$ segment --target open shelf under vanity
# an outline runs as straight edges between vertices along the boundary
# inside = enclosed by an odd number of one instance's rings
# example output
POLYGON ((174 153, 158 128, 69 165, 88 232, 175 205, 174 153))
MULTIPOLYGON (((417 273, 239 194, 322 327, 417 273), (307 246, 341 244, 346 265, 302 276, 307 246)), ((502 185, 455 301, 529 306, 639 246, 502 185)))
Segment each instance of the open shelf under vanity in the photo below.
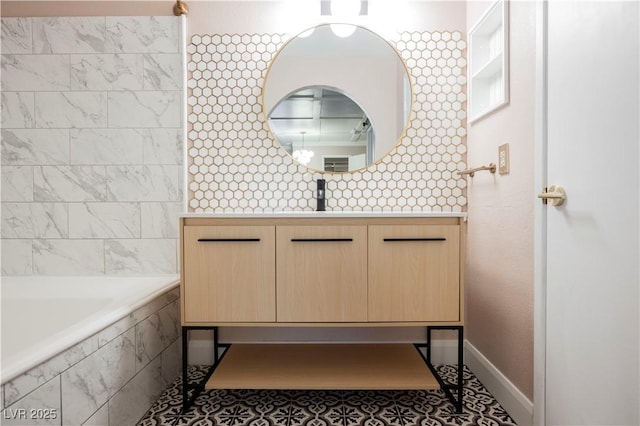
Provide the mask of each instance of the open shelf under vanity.
POLYGON ((215 370, 205 385, 205 389, 299 389, 349 390, 438 389, 440 386, 414 345, 410 344, 235 344, 229 347, 215 370))

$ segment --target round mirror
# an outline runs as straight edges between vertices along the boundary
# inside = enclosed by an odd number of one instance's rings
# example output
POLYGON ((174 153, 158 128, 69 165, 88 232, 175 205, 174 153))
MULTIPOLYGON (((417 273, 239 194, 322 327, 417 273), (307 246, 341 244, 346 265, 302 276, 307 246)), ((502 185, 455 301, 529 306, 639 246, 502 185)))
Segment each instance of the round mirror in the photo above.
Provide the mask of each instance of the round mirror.
POLYGON ((406 126, 411 105, 411 94, 406 67, 394 49, 383 39, 369 30, 359 27, 348 37, 340 37, 334 34, 330 25, 321 25, 294 38, 280 50, 270 66, 264 89, 264 106, 272 132, 283 148, 299 162, 319 171, 351 171, 362 168, 379 160, 394 147, 406 126))

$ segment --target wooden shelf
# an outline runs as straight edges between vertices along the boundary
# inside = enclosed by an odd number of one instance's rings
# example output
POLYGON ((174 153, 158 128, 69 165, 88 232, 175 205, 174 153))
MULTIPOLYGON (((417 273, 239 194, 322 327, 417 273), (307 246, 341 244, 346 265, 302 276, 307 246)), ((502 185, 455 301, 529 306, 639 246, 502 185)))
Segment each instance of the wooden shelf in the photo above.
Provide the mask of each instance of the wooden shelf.
POLYGON ((321 389, 330 390, 347 389, 351 390, 438 389, 439 385, 415 347, 410 344, 234 344, 228 349, 221 362, 205 386, 206 389, 321 389))

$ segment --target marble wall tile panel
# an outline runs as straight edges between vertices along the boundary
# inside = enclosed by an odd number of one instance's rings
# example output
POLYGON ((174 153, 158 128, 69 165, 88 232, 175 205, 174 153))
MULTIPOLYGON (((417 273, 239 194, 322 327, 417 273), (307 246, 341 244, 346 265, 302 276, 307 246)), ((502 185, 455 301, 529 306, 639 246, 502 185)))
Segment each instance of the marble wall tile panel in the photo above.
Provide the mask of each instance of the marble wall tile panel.
POLYGON ((140 238, 141 234, 140 213, 140 203, 73 203, 69 205, 69 238, 85 238, 89 239, 104 238, 140 238))
POLYGON ((172 54, 144 54, 144 90, 181 90, 183 83, 183 78, 182 55, 178 53, 172 54))
POLYGON ((137 164, 143 164, 143 148, 149 138, 148 131, 143 129, 70 129, 70 164, 90 165, 137 164))
POLYGON ((69 222, 68 205, 61 203, 2 203, 2 222, 1 231, 2 238, 69 238, 69 222))
POLYGON ((2 251, 1 262, 1 275, 12 276, 32 275, 33 271, 32 244, 32 239, 2 239, 1 244, 2 251))
MULTIPOLYGON (((1 167, 3 213, 1 234, 5 251, 2 261, 2 274, 17 275, 46 273, 79 275, 105 273, 105 258, 111 259, 110 270, 135 274, 177 271, 175 224, 170 223, 170 215, 178 212, 183 190, 182 58, 180 41, 182 18, 165 17, 68 17, 0 18, 2 35, 1 76, 1 167), (143 228, 146 242, 124 245, 139 258, 122 262, 115 251, 105 252, 105 239, 120 241, 141 238, 143 228), (151 259, 142 262, 140 248, 150 246, 151 259), (149 242, 150 237, 162 240, 158 247, 149 242), (164 261, 171 249, 170 271, 164 261), (61 253, 57 258, 52 252, 59 249, 61 253), (164 265, 160 270, 152 270, 158 264, 164 265), (66 243, 57 240, 72 238, 66 243), (86 262, 77 260, 89 256, 86 262)), ((121 244, 109 244, 110 249, 123 248, 121 244)))
POLYGON ((182 203, 169 203, 165 202, 157 203, 141 203, 141 226, 142 238, 179 238, 178 227, 178 214, 184 210, 182 203))
POLYGON ((126 331, 156 312, 179 298, 179 287, 171 291, 164 293, 130 314, 96 334, 99 348, 103 346, 126 331))
POLYGON ((162 372, 161 358, 157 357, 154 361, 149 364, 130 381, 109 401, 109 426, 135 425, 159 396, 168 383, 164 379, 162 372))
POLYGON ((133 313, 132 313, 117 321, 106 328, 97 333, 97 337, 99 348, 105 345, 126 331, 133 327, 136 323, 135 318, 133 313))
POLYGON ((41 128, 102 128, 107 127, 107 97, 106 93, 100 92, 37 92, 35 95, 35 105, 36 127, 41 128))
POLYGON ((181 129, 147 129, 147 133, 145 133, 143 149, 144 164, 156 164, 179 165, 183 163, 184 148, 183 147, 183 134, 181 129))
POLYGON ((179 91, 172 92, 162 91, 124 91, 120 92, 109 92, 108 101, 109 128, 179 128, 181 124, 180 119, 182 98, 179 91))
POLYGON ((177 272, 177 241, 174 239, 121 239, 117 240, 105 240, 105 273, 110 274, 168 274, 177 272))
POLYGON ((134 323, 136 324, 147 318, 159 310, 176 300, 180 297, 180 289, 179 287, 158 297, 146 305, 133 312, 134 319, 134 323))
POLYGON ((123 387, 135 375, 135 336, 132 329, 112 341, 62 374, 61 377, 63 424, 80 424, 86 420, 123 387))
POLYGON ((2 161, 2 165, 36 165, 43 164, 47 165, 64 164, 69 164, 69 130, 65 129, 3 129, 1 133, 2 161))
POLYGON ((0 124, 4 129, 11 128, 33 128, 35 125, 35 101, 33 92, 12 92, 4 91, 0 94, 1 102, 0 124))
POLYGON ((33 183, 34 201, 107 201, 107 178, 105 166, 35 166, 34 171, 33 183))
POLYGON ((23 17, 21 18, 3 18, 1 21, 1 49, 3 54, 27 54, 32 53, 32 19, 23 17))
POLYGON ((23 166, 2 166, 0 169, 2 188, 1 192, 2 202, 33 201, 34 186, 33 175, 33 167, 23 166))
POLYGON ((71 90, 141 90, 143 87, 143 56, 138 54, 96 54, 90 55, 73 55, 70 57, 71 63, 71 90))
POLYGON ((179 287, 157 297, 151 301, 125 317, 106 328, 97 334, 98 344, 100 348, 121 334, 166 306, 179 298, 179 287))
POLYGON ((33 26, 33 53, 48 54, 104 53, 105 49, 105 27, 106 23, 104 17, 46 17, 42 18, 32 18, 33 26))
POLYGON ((2 91, 41 91, 52 90, 57 91, 70 89, 69 58, 63 55, 11 55, 1 54, 1 66, 2 74, 0 79, 2 91))
POLYGON ((33 242, 33 273, 36 275, 91 275, 104 274, 104 244, 103 240, 75 240, 63 239, 59 240, 43 239, 35 239, 33 242))
POLYGON ((61 410, 60 397, 60 375, 56 377, 44 384, 24 398, 12 405, 6 407, 3 416, 2 425, 7 426, 55 425, 62 425, 60 414, 61 410), (55 410, 56 415, 48 419, 29 418, 29 410, 36 409, 55 410), (16 415, 18 409, 24 409, 26 412, 24 417, 16 415))
POLYGON ((144 166, 107 166, 107 181, 108 199, 115 201, 181 201, 181 194, 180 179, 181 167, 177 166, 153 165, 146 165, 144 166))
POLYGON ((109 425, 109 406, 108 402, 101 407, 87 420, 81 426, 104 426, 109 425))
POLYGON ((161 353, 162 365, 162 372, 165 382, 170 383, 181 373, 182 349, 180 335, 169 347, 168 347, 161 353))
POLYGON ((175 301, 136 325, 136 370, 139 371, 178 338, 180 331, 179 325, 180 319, 178 301, 175 301))
POLYGON ((173 17, 106 17, 106 52, 112 53, 129 52, 152 53, 180 53, 180 20, 173 17))
POLYGON ((77 344, 19 376, 4 385, 6 401, 8 405, 12 404, 25 396, 39 386, 45 383, 80 361, 98 349, 98 341, 97 336, 92 336, 77 344))

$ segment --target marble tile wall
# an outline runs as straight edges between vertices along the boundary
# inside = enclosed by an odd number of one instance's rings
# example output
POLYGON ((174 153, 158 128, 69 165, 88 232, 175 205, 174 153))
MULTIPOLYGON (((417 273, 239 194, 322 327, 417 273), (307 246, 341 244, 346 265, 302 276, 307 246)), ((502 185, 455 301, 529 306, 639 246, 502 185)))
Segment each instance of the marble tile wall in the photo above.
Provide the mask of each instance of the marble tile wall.
POLYGON ((46 424, 119 426, 134 425, 140 419, 162 392, 179 375, 181 362, 179 288, 160 296, 108 327, 38 366, 6 383, 0 389, 0 401, 3 425, 35 425, 46 424), (49 409, 51 419, 31 418, 31 409, 49 409))
POLYGON ((178 272, 177 249, 177 212, 183 211, 183 145, 182 104, 183 92, 182 19, 174 17, 54 17, 50 18, 1 18, 1 77, 2 275, 78 275, 174 273, 178 272))

